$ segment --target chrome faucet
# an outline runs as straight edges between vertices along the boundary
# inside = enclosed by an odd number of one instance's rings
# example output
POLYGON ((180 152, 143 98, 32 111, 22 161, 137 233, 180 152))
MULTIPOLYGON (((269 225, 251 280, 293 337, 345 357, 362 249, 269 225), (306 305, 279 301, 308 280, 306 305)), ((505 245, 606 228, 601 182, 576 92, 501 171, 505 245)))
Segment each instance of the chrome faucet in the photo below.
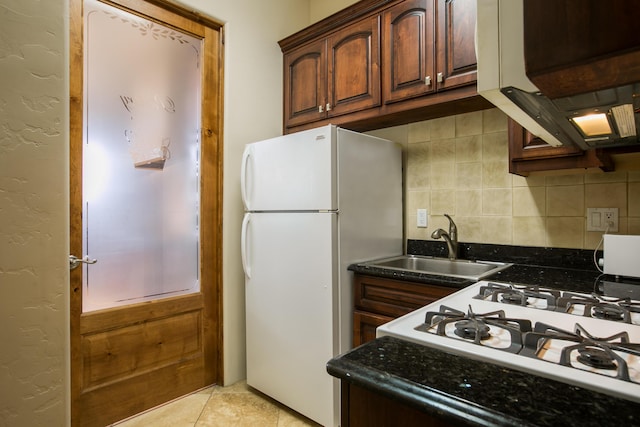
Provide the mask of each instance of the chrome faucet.
POLYGON ((449 221, 449 231, 448 233, 444 230, 440 228, 436 229, 430 236, 434 239, 438 239, 442 237, 446 242, 448 247, 449 257, 450 260, 455 260, 457 257, 458 248, 457 229, 456 225, 452 219, 448 214, 443 214, 449 221))

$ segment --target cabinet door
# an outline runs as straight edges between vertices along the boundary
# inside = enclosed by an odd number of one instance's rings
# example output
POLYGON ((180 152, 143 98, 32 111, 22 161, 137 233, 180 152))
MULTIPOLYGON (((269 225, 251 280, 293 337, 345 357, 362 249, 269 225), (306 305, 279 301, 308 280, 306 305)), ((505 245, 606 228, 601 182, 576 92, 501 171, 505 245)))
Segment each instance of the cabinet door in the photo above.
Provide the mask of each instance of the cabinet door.
POLYGON ((376 328, 393 320, 393 317, 385 316, 361 311, 355 310, 353 319, 354 323, 354 327, 353 346, 354 348, 360 345, 373 340, 376 338, 376 328))
POLYGON ((321 40, 300 47, 285 54, 284 59, 284 103, 285 127, 291 127, 323 119, 327 116, 325 111, 326 97, 326 40, 321 40))
POLYGON ((379 16, 374 16, 348 26, 329 37, 328 42, 328 98, 326 108, 329 117, 362 110, 380 105, 380 91, 379 16))
POLYGON ((407 0, 396 5, 385 11, 383 15, 383 46, 382 50, 383 62, 383 97, 385 104, 434 92, 436 87, 434 37, 435 32, 434 19, 434 0, 407 0))
POLYGON ((527 176, 532 172, 556 170, 598 168, 604 171, 614 171, 614 164, 610 155, 602 149, 597 149, 584 151, 572 146, 563 146, 559 147, 551 146, 541 139, 532 134, 510 118, 508 122, 509 136, 509 155, 510 159, 509 172, 516 175, 527 176))
POLYGON ((475 25, 477 12, 476 5, 476 0, 438 0, 437 13, 437 72, 438 90, 472 84, 477 81, 477 63, 475 51, 475 25))

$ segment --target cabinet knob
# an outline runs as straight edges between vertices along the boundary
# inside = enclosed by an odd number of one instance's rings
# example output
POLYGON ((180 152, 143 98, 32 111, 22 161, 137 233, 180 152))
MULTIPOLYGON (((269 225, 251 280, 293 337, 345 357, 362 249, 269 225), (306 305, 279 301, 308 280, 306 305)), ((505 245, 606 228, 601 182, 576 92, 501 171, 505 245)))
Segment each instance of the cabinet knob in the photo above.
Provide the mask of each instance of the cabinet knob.
POLYGON ((326 112, 331 111, 331 105, 332 104, 328 103, 326 105, 326 111, 328 111, 326 112))
POLYGON ((323 113, 324 111, 323 106, 321 105, 318 106, 318 111, 319 113, 323 113))
POLYGON ((444 73, 441 72, 437 73, 437 81, 438 83, 442 83, 443 81, 443 74, 444 73))
POLYGON ((431 78, 430 76, 426 76, 424 80, 425 80, 425 85, 429 86, 430 84, 431 86, 431 78))

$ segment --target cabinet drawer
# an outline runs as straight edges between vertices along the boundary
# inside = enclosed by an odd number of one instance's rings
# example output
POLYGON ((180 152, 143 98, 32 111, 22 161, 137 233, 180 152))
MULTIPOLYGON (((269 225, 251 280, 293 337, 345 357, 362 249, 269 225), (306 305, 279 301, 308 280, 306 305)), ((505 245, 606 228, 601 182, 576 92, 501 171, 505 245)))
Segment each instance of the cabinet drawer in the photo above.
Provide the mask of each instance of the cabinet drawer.
POLYGON ((354 304, 356 309, 396 318, 452 293, 457 290, 453 288, 427 284, 421 284, 355 274, 354 279, 354 304))

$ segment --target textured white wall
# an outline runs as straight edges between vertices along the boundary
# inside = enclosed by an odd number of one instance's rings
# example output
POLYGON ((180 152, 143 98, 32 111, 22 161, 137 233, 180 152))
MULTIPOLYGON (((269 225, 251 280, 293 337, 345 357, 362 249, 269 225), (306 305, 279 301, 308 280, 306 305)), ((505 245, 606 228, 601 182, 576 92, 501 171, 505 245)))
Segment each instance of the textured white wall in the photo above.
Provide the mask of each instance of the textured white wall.
POLYGON ((64 426, 68 421, 69 395, 68 340, 68 78, 66 0, 2 0, 0 7, 0 426, 64 426))

